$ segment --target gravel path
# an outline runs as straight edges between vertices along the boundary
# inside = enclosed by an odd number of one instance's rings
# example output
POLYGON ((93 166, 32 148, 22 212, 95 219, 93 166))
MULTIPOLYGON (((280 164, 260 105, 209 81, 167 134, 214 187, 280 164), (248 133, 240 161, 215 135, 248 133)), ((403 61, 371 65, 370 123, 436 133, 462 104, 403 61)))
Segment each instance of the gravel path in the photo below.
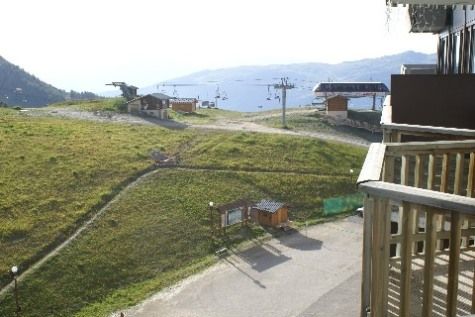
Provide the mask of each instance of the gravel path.
MULTIPOLYGON (((270 117, 279 116, 280 114, 275 113, 248 118, 244 118, 237 120, 222 119, 216 122, 205 124, 193 124, 189 125, 169 120, 160 120, 149 117, 140 117, 127 114, 121 114, 105 112, 91 112, 59 108, 57 109, 31 109, 25 114, 34 116, 45 115, 56 116, 101 122, 108 122, 151 125, 157 125, 172 129, 183 129, 188 128, 214 130, 240 131, 251 132, 289 135, 310 137, 319 139, 339 142, 364 147, 368 147, 370 142, 362 138, 341 133, 341 134, 318 132, 296 131, 269 127, 253 122, 256 120, 270 117)), ((303 113, 306 110, 293 111, 303 113)))

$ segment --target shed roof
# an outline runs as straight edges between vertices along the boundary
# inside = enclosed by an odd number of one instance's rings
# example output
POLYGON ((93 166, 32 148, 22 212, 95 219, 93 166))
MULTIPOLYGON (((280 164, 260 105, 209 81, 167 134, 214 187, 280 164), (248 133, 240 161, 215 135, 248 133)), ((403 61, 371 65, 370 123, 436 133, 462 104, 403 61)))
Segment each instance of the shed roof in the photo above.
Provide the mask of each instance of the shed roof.
POLYGON ((173 98, 169 96, 161 93, 155 93, 151 94, 151 95, 159 99, 165 100, 170 99, 171 99, 173 98))
POLYGON ((174 104, 181 103, 190 103, 197 102, 197 99, 193 98, 175 98, 170 100, 170 103, 176 103, 174 104))
POLYGON ((254 206, 254 208, 271 213, 274 213, 281 208, 287 205, 284 203, 279 202, 270 200, 265 200, 263 199, 254 206))
POLYGON ((146 94, 148 95, 139 96, 134 98, 134 99, 127 101, 127 103, 128 103, 138 100, 148 97, 150 97, 158 99, 160 99, 156 97, 151 94, 146 94))

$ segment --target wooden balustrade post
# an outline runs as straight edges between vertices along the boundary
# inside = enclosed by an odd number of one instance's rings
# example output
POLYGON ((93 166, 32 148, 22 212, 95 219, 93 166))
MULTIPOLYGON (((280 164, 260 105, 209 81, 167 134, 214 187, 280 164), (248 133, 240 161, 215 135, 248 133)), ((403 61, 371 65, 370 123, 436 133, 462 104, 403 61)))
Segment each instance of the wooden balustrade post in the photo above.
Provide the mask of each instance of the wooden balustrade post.
POLYGON ((360 317, 367 317, 366 314, 367 309, 370 307, 371 289, 371 266, 372 244, 372 232, 373 219, 374 207, 375 203, 373 198, 369 196, 365 198, 364 205, 364 220, 363 243, 362 275, 361 296, 361 308, 360 317))
POLYGON ((400 317, 410 317, 411 297, 411 279, 410 281, 412 265, 412 251, 413 239, 415 224, 415 218, 411 212, 415 212, 409 203, 403 202, 402 230, 401 261, 400 307, 400 317))
POLYGON ((372 272, 371 281, 371 317, 383 317, 387 315, 388 282, 389 268, 389 246, 390 224, 390 213, 388 201, 387 199, 375 199, 373 216, 372 249, 371 268, 372 272))
POLYGON ((434 265, 435 263, 435 253, 437 245, 436 235, 437 233, 437 214, 432 210, 427 210, 426 215, 426 227, 425 246, 424 265, 423 300, 422 313, 422 317, 432 317, 433 295, 434 265))
POLYGON ((447 295, 447 306, 446 317, 452 317, 456 316, 457 305, 458 285, 459 266, 460 256, 461 223, 461 216, 459 212, 453 211, 451 213, 451 224, 450 241, 449 264, 448 274, 447 295))

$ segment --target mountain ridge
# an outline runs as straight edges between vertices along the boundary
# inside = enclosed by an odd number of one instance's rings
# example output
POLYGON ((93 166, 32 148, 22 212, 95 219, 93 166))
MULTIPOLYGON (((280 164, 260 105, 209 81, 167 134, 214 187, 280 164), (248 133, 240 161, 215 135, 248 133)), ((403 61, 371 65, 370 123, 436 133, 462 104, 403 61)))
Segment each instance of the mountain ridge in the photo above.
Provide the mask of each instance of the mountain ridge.
MULTIPOLYGON (((295 84, 296 88, 288 92, 288 106, 294 106, 310 104, 313 98, 312 88, 320 81, 376 81, 385 83, 390 88, 390 74, 399 73, 402 64, 420 64, 435 63, 436 59, 435 54, 427 54, 411 51, 407 51, 402 53, 339 63, 335 64, 315 62, 302 63, 257 65, 246 65, 227 68, 210 69, 197 72, 165 81, 140 89, 139 93, 145 94, 159 91, 171 96, 190 97, 213 101, 216 95, 226 92, 227 100, 218 99, 218 107, 226 109, 244 111, 256 111, 260 109, 280 108, 279 100, 275 97, 281 92, 274 91, 272 84, 278 83, 281 77, 288 77, 290 82, 295 84), (190 85, 192 86, 180 86, 180 84, 190 85), (174 82, 177 86, 173 87, 174 82)), ((370 102, 363 99, 352 101, 353 105, 362 106, 370 102)))

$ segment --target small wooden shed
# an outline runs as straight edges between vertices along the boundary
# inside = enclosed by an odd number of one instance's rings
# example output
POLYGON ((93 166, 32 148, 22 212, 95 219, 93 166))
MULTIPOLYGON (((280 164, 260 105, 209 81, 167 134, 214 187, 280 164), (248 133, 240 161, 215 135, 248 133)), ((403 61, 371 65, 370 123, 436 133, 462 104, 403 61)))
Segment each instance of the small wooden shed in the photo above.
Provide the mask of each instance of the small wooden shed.
POLYGON ((188 113, 197 111, 196 110, 196 106, 198 102, 197 99, 193 98, 176 98, 170 100, 170 105, 172 109, 172 110, 180 112, 188 112, 188 113))
POLYGON ((346 119, 348 115, 348 98, 339 95, 335 95, 337 96, 328 97, 325 102, 326 106, 326 114, 333 117, 340 119, 346 119))
POLYGON ((277 227, 282 225, 288 223, 288 210, 289 208, 287 204, 275 201, 269 200, 262 200, 251 207, 251 218, 253 221, 262 225, 277 227))
POLYGON ((133 99, 127 102, 128 112, 130 113, 143 114, 148 115, 162 119, 168 119, 169 97, 165 95, 161 94, 158 96, 154 94, 148 94, 133 99))

